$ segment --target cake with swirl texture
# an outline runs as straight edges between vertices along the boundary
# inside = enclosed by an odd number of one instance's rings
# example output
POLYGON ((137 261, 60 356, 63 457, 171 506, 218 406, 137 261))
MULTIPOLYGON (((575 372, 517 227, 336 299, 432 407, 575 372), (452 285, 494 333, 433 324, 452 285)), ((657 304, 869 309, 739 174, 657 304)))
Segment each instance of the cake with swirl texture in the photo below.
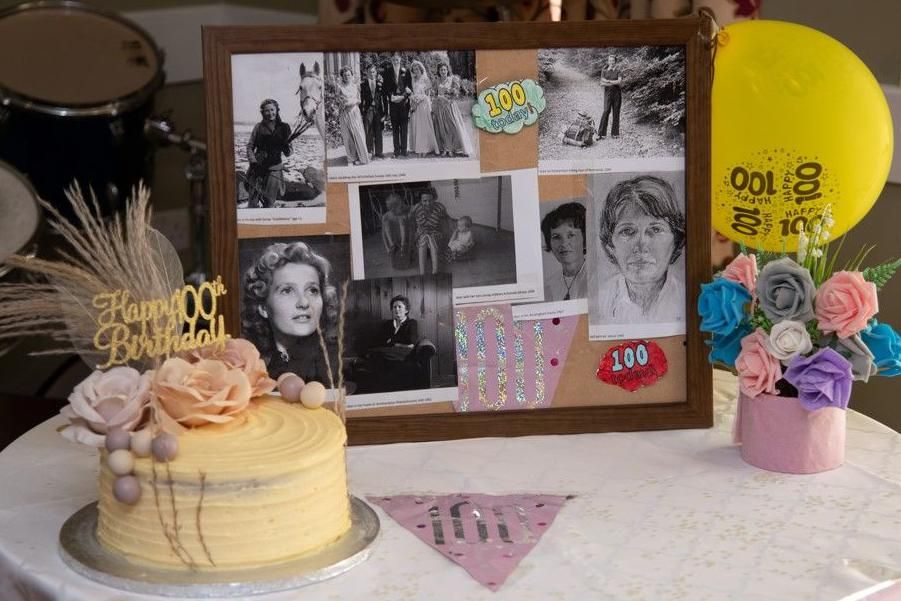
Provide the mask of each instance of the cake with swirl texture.
POLYGON ((309 409, 268 396, 258 400, 233 421, 190 430, 178 436, 179 452, 171 462, 153 462, 149 456, 135 460, 134 474, 141 484, 141 499, 132 506, 114 499, 112 489, 115 478, 103 459, 101 463, 97 537, 102 545, 132 562, 164 567, 204 570, 252 568, 285 561, 314 552, 340 538, 350 527, 350 510, 346 480, 345 455, 346 430, 340 419, 328 409, 309 409))

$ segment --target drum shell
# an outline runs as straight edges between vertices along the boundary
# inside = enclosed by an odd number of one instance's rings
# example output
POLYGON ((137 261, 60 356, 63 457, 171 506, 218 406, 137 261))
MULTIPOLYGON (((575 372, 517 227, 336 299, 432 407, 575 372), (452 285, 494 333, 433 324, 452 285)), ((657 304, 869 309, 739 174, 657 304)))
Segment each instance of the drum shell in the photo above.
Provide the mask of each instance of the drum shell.
POLYGON ((40 0, 0 10, 0 21, 8 35, 5 47, 15 42, 21 51, 0 55, 5 76, 0 78, 0 160, 5 160, 26 175, 41 196, 71 218, 65 190, 77 180, 85 194, 93 190, 105 215, 118 210, 139 180, 150 185, 153 173, 153 147, 144 135, 145 122, 153 110, 154 95, 164 83, 163 54, 146 31, 112 11, 72 0, 40 0), (24 70, 29 62, 43 67, 36 71, 24 70))
POLYGON ((104 213, 109 214, 121 207, 130 190, 142 180, 148 185, 152 182, 154 150, 144 135, 144 123, 153 111, 153 97, 142 104, 116 116, 59 116, 32 111, 18 106, 0 107, 0 159, 9 163, 28 177, 40 196, 71 217, 64 191, 76 180, 86 194, 89 188, 94 191, 104 213))

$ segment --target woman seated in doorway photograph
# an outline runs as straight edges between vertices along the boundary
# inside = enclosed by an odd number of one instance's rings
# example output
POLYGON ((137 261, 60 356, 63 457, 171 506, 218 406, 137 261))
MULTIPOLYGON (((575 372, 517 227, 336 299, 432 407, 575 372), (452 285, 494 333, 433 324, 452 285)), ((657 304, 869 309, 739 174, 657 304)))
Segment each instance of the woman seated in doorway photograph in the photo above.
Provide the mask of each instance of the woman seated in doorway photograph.
POLYGON ((600 315, 606 323, 673 322, 685 321, 685 287, 683 277, 673 267, 681 255, 685 242, 685 217, 671 185, 657 176, 643 175, 616 184, 607 195, 599 225, 600 247, 619 272, 611 281, 601 281, 599 285, 600 315))
POLYGON ((306 381, 318 381, 329 386, 329 369, 333 371, 338 367, 335 349, 338 300, 336 289, 330 282, 331 264, 304 242, 288 243, 275 243, 265 248, 244 275, 243 282, 244 292, 242 326, 245 337, 256 345, 267 365, 270 376, 276 378, 284 372, 293 372, 306 381), (328 364, 322 351, 317 328, 321 329, 329 350, 328 364))
POLYGON ((409 298, 403 295, 396 295, 390 299, 391 319, 382 321, 376 330, 374 344, 363 353, 362 359, 354 363, 351 376, 358 388, 360 394, 421 389, 430 387, 428 361, 435 353, 435 346, 430 341, 420 341, 418 323, 416 319, 410 317, 411 307, 409 298))

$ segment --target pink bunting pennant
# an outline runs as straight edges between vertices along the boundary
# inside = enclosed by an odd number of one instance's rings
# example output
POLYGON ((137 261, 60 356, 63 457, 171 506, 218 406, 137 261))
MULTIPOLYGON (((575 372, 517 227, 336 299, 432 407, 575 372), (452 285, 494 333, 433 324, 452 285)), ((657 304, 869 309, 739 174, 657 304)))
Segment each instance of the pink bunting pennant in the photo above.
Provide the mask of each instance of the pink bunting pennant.
POLYGON ((510 305, 491 305, 489 306, 460 308, 455 311, 455 333, 457 356, 459 395, 453 406, 458 412, 537 408, 550 406, 579 320, 578 316, 547 319, 514 321, 510 305))
POLYGON ((369 501, 380 506, 396 521, 443 555, 459 564, 479 582, 493 591, 497 590, 548 529, 566 500, 572 496, 533 494, 499 495, 457 493, 445 495, 425 495, 369 496, 369 501))

